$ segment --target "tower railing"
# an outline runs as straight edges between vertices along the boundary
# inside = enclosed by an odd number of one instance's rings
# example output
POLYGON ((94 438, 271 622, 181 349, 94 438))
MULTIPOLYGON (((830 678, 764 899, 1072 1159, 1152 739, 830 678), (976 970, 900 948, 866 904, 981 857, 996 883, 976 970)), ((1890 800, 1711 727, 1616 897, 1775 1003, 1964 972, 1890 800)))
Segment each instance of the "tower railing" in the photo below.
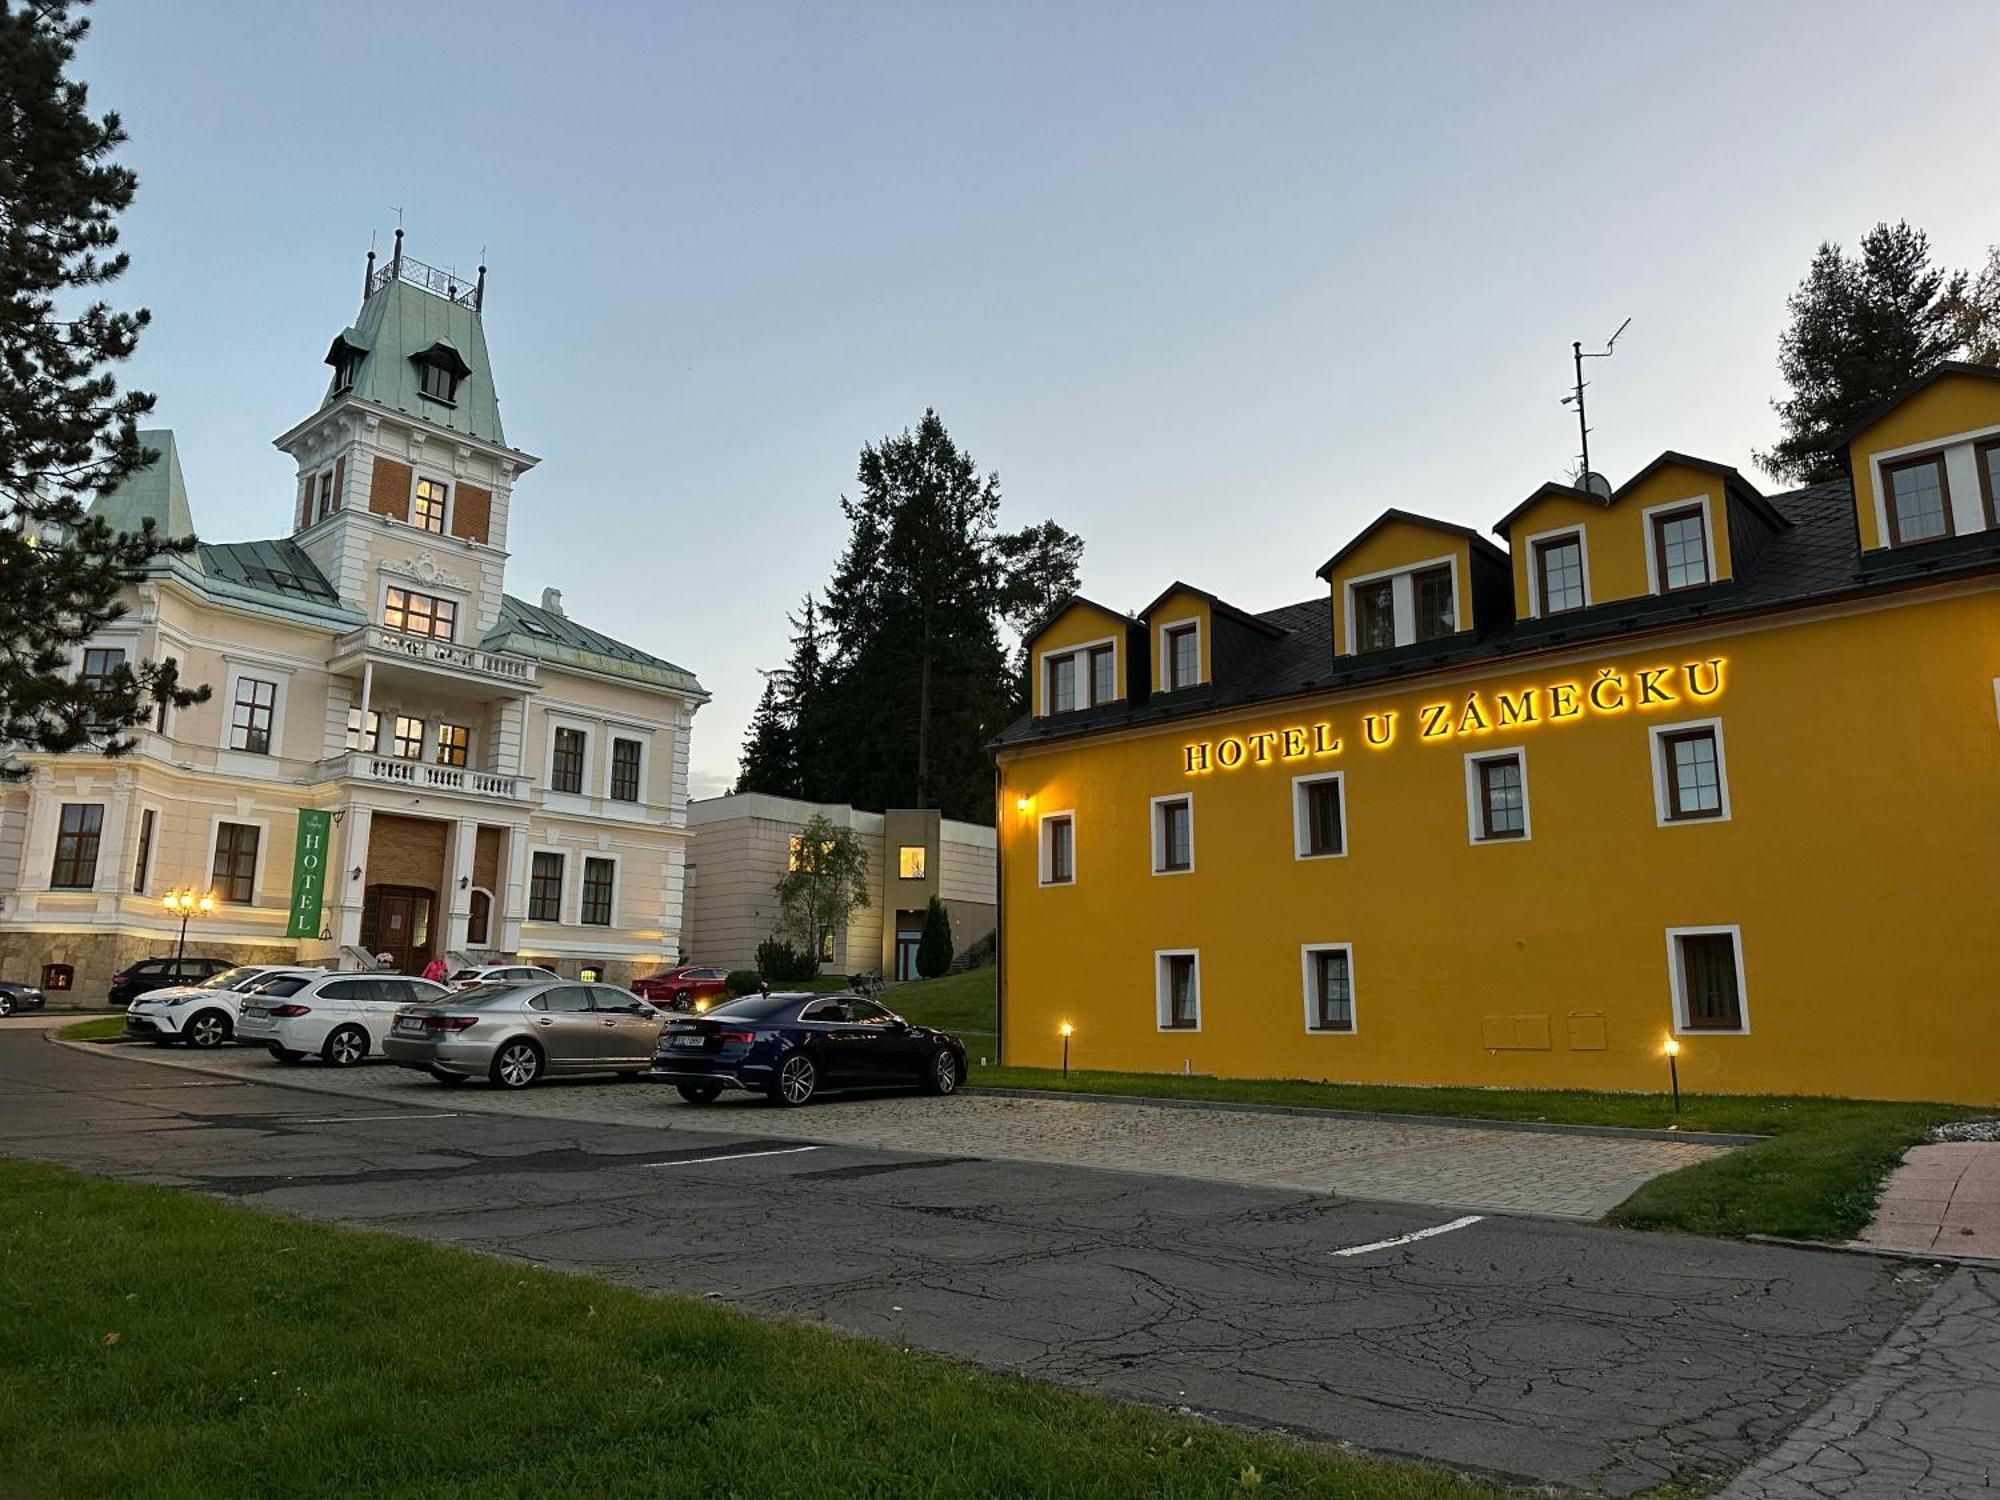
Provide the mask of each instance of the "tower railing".
POLYGON ((441 269, 399 254, 369 275, 368 288, 370 295, 397 280, 417 287, 459 305, 479 311, 482 301, 479 280, 460 278, 455 271, 441 269))

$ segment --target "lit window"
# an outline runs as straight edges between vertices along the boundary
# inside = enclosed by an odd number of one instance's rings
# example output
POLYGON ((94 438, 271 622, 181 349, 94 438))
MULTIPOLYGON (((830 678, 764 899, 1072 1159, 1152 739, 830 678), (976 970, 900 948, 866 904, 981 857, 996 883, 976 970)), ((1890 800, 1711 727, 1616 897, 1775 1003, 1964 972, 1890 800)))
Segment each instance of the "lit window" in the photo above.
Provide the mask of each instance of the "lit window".
POLYGON ((1582 543, 1581 537, 1575 534, 1533 543, 1533 556, 1541 615, 1550 615, 1580 608, 1586 604, 1582 543))
POLYGON ((420 760, 424 756, 425 722, 421 718, 402 716, 396 716, 393 727, 393 752, 398 758, 420 760))
POLYGON ((1073 815, 1068 814, 1045 816, 1041 822, 1041 880, 1044 885, 1065 885, 1075 881, 1075 856, 1073 815))
POLYGON ((1334 773, 1326 776, 1296 778, 1294 784, 1295 855, 1299 858, 1322 858, 1344 854, 1345 829, 1342 774, 1334 773))
POLYGON ((611 926, 613 918, 614 862, 599 858, 586 858, 583 863, 580 922, 585 925, 611 926))
POLYGON ((1670 956, 1678 1030, 1743 1033, 1748 1030, 1745 1016, 1739 941, 1734 928, 1676 929, 1669 932, 1670 956))
POLYGON ((532 855, 531 865, 528 918, 536 921, 559 922, 564 860, 560 853, 537 852, 532 855))
POLYGON ((277 688, 275 682, 245 677, 238 680, 232 711, 230 734, 230 748, 264 755, 270 751, 277 688))
POLYGON ((1164 632, 1167 672, 1166 688, 1170 691, 1196 686, 1200 680, 1199 653, 1199 628, 1194 623, 1170 627, 1164 632))
POLYGON ((1662 726, 1653 732, 1658 813, 1661 822, 1683 822, 1720 819, 1729 816, 1726 770, 1720 729, 1712 724, 1681 726, 1662 726))
POLYGON ((1343 944, 1307 948, 1304 952, 1307 1027, 1310 1031, 1351 1032, 1355 1029, 1350 946, 1343 944))
POLYGON ((1704 512, 1699 505, 1654 515, 1652 519, 1657 579, 1660 590, 1669 591, 1706 584, 1710 580, 1704 512))
POLYGON ((467 766, 469 757, 469 729, 465 726, 441 722, 437 727, 436 746, 436 763, 443 766, 462 768, 467 766))
POLYGON ((1192 951, 1161 953, 1157 957, 1157 993, 1160 1029, 1191 1030, 1199 1029, 1199 971, 1198 954, 1192 951))
POLYGON ((559 726, 554 733, 550 785, 554 791, 579 795, 583 789, 587 737, 582 730, 559 726))
POLYGON ((1384 649, 1395 645, 1394 579, 1384 579, 1377 582, 1355 586, 1352 592, 1357 650, 1384 649))
POLYGON ((405 589, 392 587, 385 592, 384 626, 409 634, 450 642, 455 638, 456 602, 405 589))
POLYGON ((927 849, 923 846, 900 846, 899 851, 899 868, 900 878, 907 880, 920 880, 925 878, 927 849))
POLYGON ((215 891, 221 901, 234 904, 250 904, 254 902, 254 887, 260 830, 257 826, 225 822, 218 824, 212 877, 215 891))
POLYGON ((374 753, 379 747, 381 724, 381 713, 372 709, 367 712, 365 730, 363 723, 363 711, 357 706, 348 709, 345 743, 348 750, 374 753))
POLYGON ((641 761, 641 745, 639 741, 623 738, 614 738, 612 745, 611 782, 610 795, 612 800, 633 803, 640 801, 641 761))
POLYGON ((101 804, 62 804, 51 876, 51 886, 58 889, 89 889, 93 887, 100 843, 104 808, 101 804))
POLYGON ((1454 604, 1452 570, 1448 565, 1419 570, 1411 575, 1416 627, 1415 638, 1420 641, 1436 639, 1453 633, 1457 629, 1454 604))
POLYGON ((1155 873, 1180 873, 1192 870, 1192 809, 1190 796, 1154 799, 1154 815, 1153 868, 1155 873))
POLYGON ((1943 455, 1934 454, 1883 466, 1882 473, 1889 492, 1887 510, 1892 544, 1904 544, 1953 534, 1950 510, 1949 490, 1943 455))
POLYGON ((1529 835, 1528 807, 1524 757, 1520 751, 1468 757, 1468 793, 1471 800, 1471 835, 1475 842, 1525 839, 1529 835))
POLYGON ((413 502, 412 524, 427 531, 442 535, 445 530, 448 485, 429 478, 421 478, 416 483, 413 502))

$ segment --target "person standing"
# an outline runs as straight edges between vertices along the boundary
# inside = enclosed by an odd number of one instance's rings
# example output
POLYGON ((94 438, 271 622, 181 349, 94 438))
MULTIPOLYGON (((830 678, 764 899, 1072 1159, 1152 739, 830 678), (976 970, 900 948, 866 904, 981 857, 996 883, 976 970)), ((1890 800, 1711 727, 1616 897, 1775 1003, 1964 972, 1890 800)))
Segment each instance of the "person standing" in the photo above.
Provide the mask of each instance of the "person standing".
POLYGON ((447 978, 448 967, 442 955, 433 955, 422 971, 421 977, 429 981, 442 983, 447 978))

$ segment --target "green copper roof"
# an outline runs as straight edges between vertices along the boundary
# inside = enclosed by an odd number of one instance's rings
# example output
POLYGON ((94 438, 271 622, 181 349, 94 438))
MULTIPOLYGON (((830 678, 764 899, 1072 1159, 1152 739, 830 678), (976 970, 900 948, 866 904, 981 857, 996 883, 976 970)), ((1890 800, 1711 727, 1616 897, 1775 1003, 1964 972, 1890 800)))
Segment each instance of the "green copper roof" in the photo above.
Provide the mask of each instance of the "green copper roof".
POLYGON ((224 580, 255 591, 272 593, 290 601, 304 600, 340 606, 339 596, 305 552, 289 538, 220 544, 200 543, 196 549, 200 571, 211 579, 224 580))
MULTIPOLYGON (((364 351, 352 391, 353 396, 497 446, 506 446, 479 312, 469 302, 464 284, 456 288, 457 296, 415 284, 397 273, 394 260, 377 275, 377 286, 367 295, 354 326, 339 335, 339 342, 364 351), (466 371, 449 403, 421 395, 422 368, 415 358, 442 343, 466 371)), ((442 275, 411 261, 401 263, 411 275, 442 275)), ((335 390, 337 374, 330 380, 322 408, 346 393, 335 390)))
POLYGON ((142 522, 151 519, 159 536, 178 540, 192 535, 194 528, 173 432, 169 429, 140 430, 140 444, 159 453, 157 461, 133 473, 92 503, 90 512, 103 518, 114 531, 136 536, 142 531, 142 522))
POLYGON ((680 667, 578 624, 563 614, 547 610, 510 595, 503 595, 499 618, 481 643, 488 649, 506 651, 557 664, 646 683, 707 697, 694 675, 680 667))

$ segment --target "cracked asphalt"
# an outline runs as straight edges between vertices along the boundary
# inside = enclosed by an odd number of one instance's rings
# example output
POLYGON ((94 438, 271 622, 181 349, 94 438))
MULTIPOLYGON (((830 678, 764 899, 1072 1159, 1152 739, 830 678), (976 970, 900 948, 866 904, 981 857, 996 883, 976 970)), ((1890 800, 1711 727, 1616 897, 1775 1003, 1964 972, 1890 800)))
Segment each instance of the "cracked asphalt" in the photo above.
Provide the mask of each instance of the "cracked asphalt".
POLYGON ((404 1105, 197 1075, 54 1046, 33 1032, 0 1031, 0 1150, 109 1176, 188 1188, 280 1212, 389 1231, 809 1320, 1115 1396, 1523 1479, 1624 1494, 1659 1482, 1731 1476, 1841 1399, 1936 1285, 1935 1270, 1864 1258, 1490 1216, 1454 1232, 1348 1258, 1332 1251, 1437 1227, 1444 1211, 1284 1189, 841 1143, 806 1144, 779 1132, 785 1116, 759 1111, 642 1127, 458 1111, 442 1089, 404 1105))

